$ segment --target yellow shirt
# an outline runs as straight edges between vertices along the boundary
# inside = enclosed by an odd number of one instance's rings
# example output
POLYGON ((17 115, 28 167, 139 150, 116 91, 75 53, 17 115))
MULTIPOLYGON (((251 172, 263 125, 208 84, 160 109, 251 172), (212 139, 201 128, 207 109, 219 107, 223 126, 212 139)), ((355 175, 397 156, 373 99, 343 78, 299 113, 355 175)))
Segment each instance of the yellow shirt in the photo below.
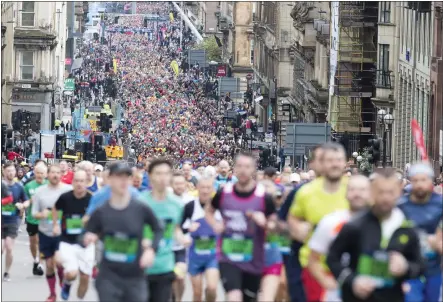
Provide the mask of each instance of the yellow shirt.
MULTIPOLYGON (((325 215, 340 210, 345 210, 349 208, 349 204, 346 198, 347 182, 347 178, 343 177, 341 183, 339 190, 336 192, 331 194, 324 191, 323 186, 324 180, 323 178, 319 178, 300 188, 295 197, 290 209, 290 215, 308 222, 315 227, 325 215)), ((312 235, 312 232, 301 249, 299 255, 301 266, 306 268, 310 251, 307 245, 309 239, 312 235)))

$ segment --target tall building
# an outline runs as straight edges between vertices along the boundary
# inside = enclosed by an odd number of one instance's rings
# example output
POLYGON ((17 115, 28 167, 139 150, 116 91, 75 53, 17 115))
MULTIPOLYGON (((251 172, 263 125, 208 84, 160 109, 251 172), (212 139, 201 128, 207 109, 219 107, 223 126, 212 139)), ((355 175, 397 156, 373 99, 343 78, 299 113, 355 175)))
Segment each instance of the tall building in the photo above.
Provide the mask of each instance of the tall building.
POLYGON ((399 168, 404 168, 406 164, 411 163, 420 159, 419 153, 414 144, 414 140, 411 131, 411 119, 417 120, 423 131, 425 139, 425 144, 429 145, 429 129, 431 94, 432 85, 431 80, 431 70, 432 48, 434 37, 433 10, 432 2, 392 2, 392 9, 394 5, 400 7, 395 21, 397 25, 398 49, 393 49, 393 51, 398 51, 398 56, 396 73, 395 88, 394 133, 395 137, 394 142, 395 146, 394 165, 399 168))
POLYGON ((64 80, 66 29, 66 15, 67 7, 66 2, 2 2, 2 25, 7 26, 4 40, 6 45, 2 53, 2 85, 2 122, 10 125, 18 110, 27 111, 31 113, 31 123, 35 124, 40 129, 51 129, 51 123, 55 118, 56 106, 60 106, 64 80))
POLYGON ((434 13, 431 20, 434 33, 434 38, 432 46, 431 73, 431 101, 429 111, 431 113, 429 125, 429 131, 428 150, 430 161, 433 166, 436 173, 441 172, 443 164, 443 2, 433 2, 434 6, 434 13))
MULTIPOLYGON (((256 109, 261 118, 265 132, 275 131, 277 125, 281 122, 282 126, 279 130, 284 129, 285 123, 289 122, 289 114, 283 113, 283 106, 289 105, 291 101, 290 95, 293 83, 293 68, 291 63, 290 50, 291 45, 295 32, 290 13, 295 2, 275 2, 261 1, 254 3, 254 24, 253 29, 254 37, 253 42, 254 48, 253 57, 254 81, 257 85, 256 92, 260 94, 262 98, 256 109)), ((282 141, 282 138, 277 137, 277 142, 282 141)), ((280 135, 285 132, 279 131, 280 135)))

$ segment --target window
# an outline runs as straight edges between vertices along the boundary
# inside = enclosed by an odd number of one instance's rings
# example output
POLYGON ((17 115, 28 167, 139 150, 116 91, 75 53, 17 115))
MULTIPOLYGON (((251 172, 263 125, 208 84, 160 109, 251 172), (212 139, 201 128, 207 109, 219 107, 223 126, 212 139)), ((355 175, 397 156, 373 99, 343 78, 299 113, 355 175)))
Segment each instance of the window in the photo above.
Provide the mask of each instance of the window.
POLYGON ((21 24, 22 26, 33 27, 34 25, 35 14, 34 7, 35 2, 22 2, 21 20, 21 24))
POLYGON ((384 87, 389 87, 389 89, 391 85, 390 80, 389 59, 389 45, 387 44, 379 44, 378 64, 377 79, 377 85, 384 87))
POLYGON ((31 51, 25 51, 21 53, 20 71, 21 79, 24 80, 32 80, 34 77, 34 53, 31 51))
POLYGON ((390 23, 391 4, 391 2, 387 1, 382 1, 384 2, 379 2, 379 13, 380 11, 379 19, 379 23, 390 23))

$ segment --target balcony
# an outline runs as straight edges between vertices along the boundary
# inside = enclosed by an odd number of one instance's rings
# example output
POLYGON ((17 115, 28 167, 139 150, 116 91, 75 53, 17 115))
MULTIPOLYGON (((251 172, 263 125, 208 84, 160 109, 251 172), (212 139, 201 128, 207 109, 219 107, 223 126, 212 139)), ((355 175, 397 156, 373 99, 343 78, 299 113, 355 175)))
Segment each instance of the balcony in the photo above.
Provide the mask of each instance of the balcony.
POLYGON ((392 75, 392 71, 388 70, 376 70, 376 96, 370 100, 378 107, 393 107, 394 97, 393 85, 394 83, 394 76, 392 75))

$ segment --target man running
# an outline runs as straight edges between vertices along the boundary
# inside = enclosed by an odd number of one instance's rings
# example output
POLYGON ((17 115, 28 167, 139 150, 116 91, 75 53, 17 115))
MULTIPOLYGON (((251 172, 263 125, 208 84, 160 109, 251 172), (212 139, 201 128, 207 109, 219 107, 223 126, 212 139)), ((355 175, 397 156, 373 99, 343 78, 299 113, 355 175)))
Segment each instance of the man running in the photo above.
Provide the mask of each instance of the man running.
POLYGON ((303 268, 302 275, 302 280, 308 302, 316 302, 320 301, 322 297, 323 289, 307 268, 309 254, 310 250, 306 243, 313 229, 325 215, 340 210, 345 210, 350 206, 346 198, 347 177, 342 177, 346 164, 346 154, 344 148, 340 145, 336 143, 327 143, 322 146, 322 155, 321 162, 323 169, 323 177, 318 178, 303 186, 297 192, 288 217, 289 228, 292 238, 305 243, 300 252, 300 262, 303 268))
MULTIPOLYGON (((173 249, 175 257, 175 268, 176 278, 173 284, 173 291, 175 302, 181 302, 185 289, 185 280, 187 268, 186 259, 186 249, 175 241, 174 244, 173 249)), ((179 172, 175 172, 172 177, 171 186, 174 194, 181 203, 182 207, 188 202, 194 199, 193 197, 187 194, 187 187, 186 180, 183 174, 179 172)), ((185 232, 187 230, 182 230, 185 232)))
POLYGON ((190 183, 195 187, 197 183, 197 178, 193 175, 192 174, 192 164, 190 163, 184 163, 182 167, 182 170, 184 174, 186 181, 190 183))
POLYGON ((317 226, 308 244, 311 251, 308 259, 308 263, 307 267, 311 274, 324 290, 321 301, 325 302, 332 301, 340 301, 339 293, 337 289, 338 285, 334 277, 332 277, 323 260, 327 254, 330 246, 344 224, 357 214, 368 207, 370 200, 370 183, 367 177, 361 175, 352 176, 348 182, 347 193, 347 198, 349 202, 350 210, 337 211, 327 215, 323 218, 317 226))
POLYGON ((190 239, 184 236, 180 225, 183 211, 183 207, 181 203, 173 194, 169 193, 167 189, 171 181, 173 165, 167 160, 161 158, 153 160, 150 164, 148 171, 151 186, 153 190, 143 193, 141 198, 153 211, 158 220, 163 221, 164 229, 164 233, 154 263, 150 268, 146 270, 147 276, 147 283, 149 287, 150 296, 149 301, 154 302, 167 302, 172 296, 172 284, 178 274, 183 278, 185 277, 185 272, 174 272, 175 264, 175 259, 173 250, 174 238, 180 244, 186 246, 190 244, 190 239))
POLYGON ((371 210, 345 224, 332 244, 327 257, 327 263, 339 286, 343 302, 404 302, 405 297, 402 286, 404 280, 418 278, 424 271, 425 265, 421 256, 419 238, 411 223, 407 221, 402 211, 395 207, 402 193, 401 182, 398 178, 394 169, 389 168, 377 171, 371 183, 371 197, 373 204, 371 210), (346 254, 347 262, 343 261, 346 254))
POLYGON ((409 177, 412 187, 410 194, 405 196, 400 200, 399 207, 403 212, 407 218, 413 222, 418 230, 422 249, 422 256, 427 260, 427 269, 423 277, 408 281, 410 289, 406 295, 406 302, 414 302, 437 301, 441 297, 440 290, 442 282, 441 258, 429 244, 429 237, 434 235, 437 228, 442 218, 443 208, 442 195, 433 192, 433 185, 434 171, 430 166, 424 163, 420 163, 411 166, 409 173, 409 177))
POLYGON ((221 234, 219 245, 220 252, 218 258, 221 277, 226 293, 226 301, 255 301, 260 287, 260 282, 264 267, 264 253, 266 218, 276 212, 272 197, 265 193, 265 188, 253 179, 256 171, 256 162, 255 157, 247 153, 238 154, 235 162, 234 171, 239 181, 235 184, 229 184, 217 192, 206 211, 206 219, 217 234, 221 234), (224 222, 218 222, 215 218, 215 210, 220 210, 224 222))
POLYGON ((99 240, 104 241, 103 255, 96 283, 96 287, 100 301, 104 302, 111 301, 123 302, 132 301, 148 301, 148 291, 144 276, 144 269, 153 263, 156 251, 162 236, 162 230, 159 222, 150 208, 144 205, 132 196, 129 189, 131 183, 132 169, 124 163, 118 162, 110 166, 108 179, 111 190, 111 197, 105 204, 94 211, 85 228, 84 246, 94 245, 99 240))
POLYGON ((16 176, 16 169, 13 163, 6 163, 3 168, 4 176, 4 181, 8 189, 12 196, 13 197, 6 200, 4 204, 2 201, 2 221, 1 219, 2 230, 1 234, 2 240, 2 254, 6 249, 5 266, 3 277, 3 281, 10 281, 10 277, 9 272, 12 265, 13 259, 12 251, 15 243, 15 239, 18 235, 18 226, 17 220, 21 212, 24 208, 24 203, 27 199, 22 185, 14 180, 16 176))
POLYGON ((229 175, 230 169, 229 163, 225 160, 223 160, 219 162, 218 169, 218 174, 216 177, 215 182, 216 190, 223 187, 225 184, 230 183, 234 183, 238 180, 235 176, 231 176, 229 175))
POLYGON ((73 190, 63 194, 60 196, 52 210, 53 224, 53 231, 54 235, 60 235, 59 253, 58 258, 64 270, 64 277, 61 295, 63 300, 68 300, 71 285, 80 273, 80 280, 77 292, 77 300, 82 301, 88 289, 89 281, 89 276, 91 276, 94 264, 95 246, 91 245, 84 247, 80 244, 79 238, 83 231, 83 224, 82 220, 92 195, 86 189, 86 182, 87 176, 85 171, 79 170, 73 175, 73 190), (62 211, 61 228, 57 222, 57 215, 58 211, 62 211))
MULTIPOLYGON (((217 288, 220 277, 216 255, 216 243, 217 237, 214 231, 205 218, 204 207, 210 203, 213 195, 213 178, 205 177, 201 177, 197 185, 198 193, 198 198, 187 203, 184 210, 182 225, 189 221, 190 225, 189 232, 193 240, 193 242, 189 250, 188 257, 189 266, 188 271, 191 276, 191 280, 193 291, 193 302, 204 301, 216 301, 217 288), (206 287, 205 292, 205 299, 203 299, 203 277, 205 280, 206 287)), ((216 210, 216 220, 221 221, 221 214, 216 210)))
MULTIPOLYGON (((34 218, 39 220, 39 235, 39 249, 41 258, 45 259, 46 265, 46 276, 49 288, 50 295, 46 301, 49 302, 56 302, 56 278, 55 274, 56 264, 54 260, 55 254, 59 247, 60 237, 53 234, 53 224, 52 209, 60 196, 64 193, 70 191, 72 187, 61 182, 61 168, 57 165, 51 165, 48 170, 48 184, 39 187, 32 198, 32 215, 34 218)), ((61 266, 57 267, 57 271, 60 283, 61 284, 63 280, 63 270, 61 266)), ((56 220, 59 221, 61 213, 58 213, 56 220)))
POLYGON ((99 190, 101 186, 101 184, 98 178, 94 174, 94 165, 92 162, 88 161, 83 161, 79 163, 78 168, 83 170, 86 172, 87 176, 87 188, 90 193, 93 194, 99 190))
POLYGON ((27 208, 26 217, 27 229, 26 227, 29 238, 30 248, 31 254, 34 260, 33 269, 33 275, 42 276, 44 273, 40 263, 40 256, 38 252, 38 247, 39 243, 38 236, 38 227, 39 221, 32 216, 32 205, 31 207, 32 198, 38 188, 48 183, 46 179, 48 169, 45 163, 41 162, 34 167, 34 180, 27 183, 24 187, 25 193, 27 197, 27 201, 25 203, 25 208, 27 208))
POLYGON ((67 161, 61 161, 59 165, 60 165, 61 172, 62 174, 61 181, 66 184, 72 184, 73 178, 73 173, 69 168, 67 161))

